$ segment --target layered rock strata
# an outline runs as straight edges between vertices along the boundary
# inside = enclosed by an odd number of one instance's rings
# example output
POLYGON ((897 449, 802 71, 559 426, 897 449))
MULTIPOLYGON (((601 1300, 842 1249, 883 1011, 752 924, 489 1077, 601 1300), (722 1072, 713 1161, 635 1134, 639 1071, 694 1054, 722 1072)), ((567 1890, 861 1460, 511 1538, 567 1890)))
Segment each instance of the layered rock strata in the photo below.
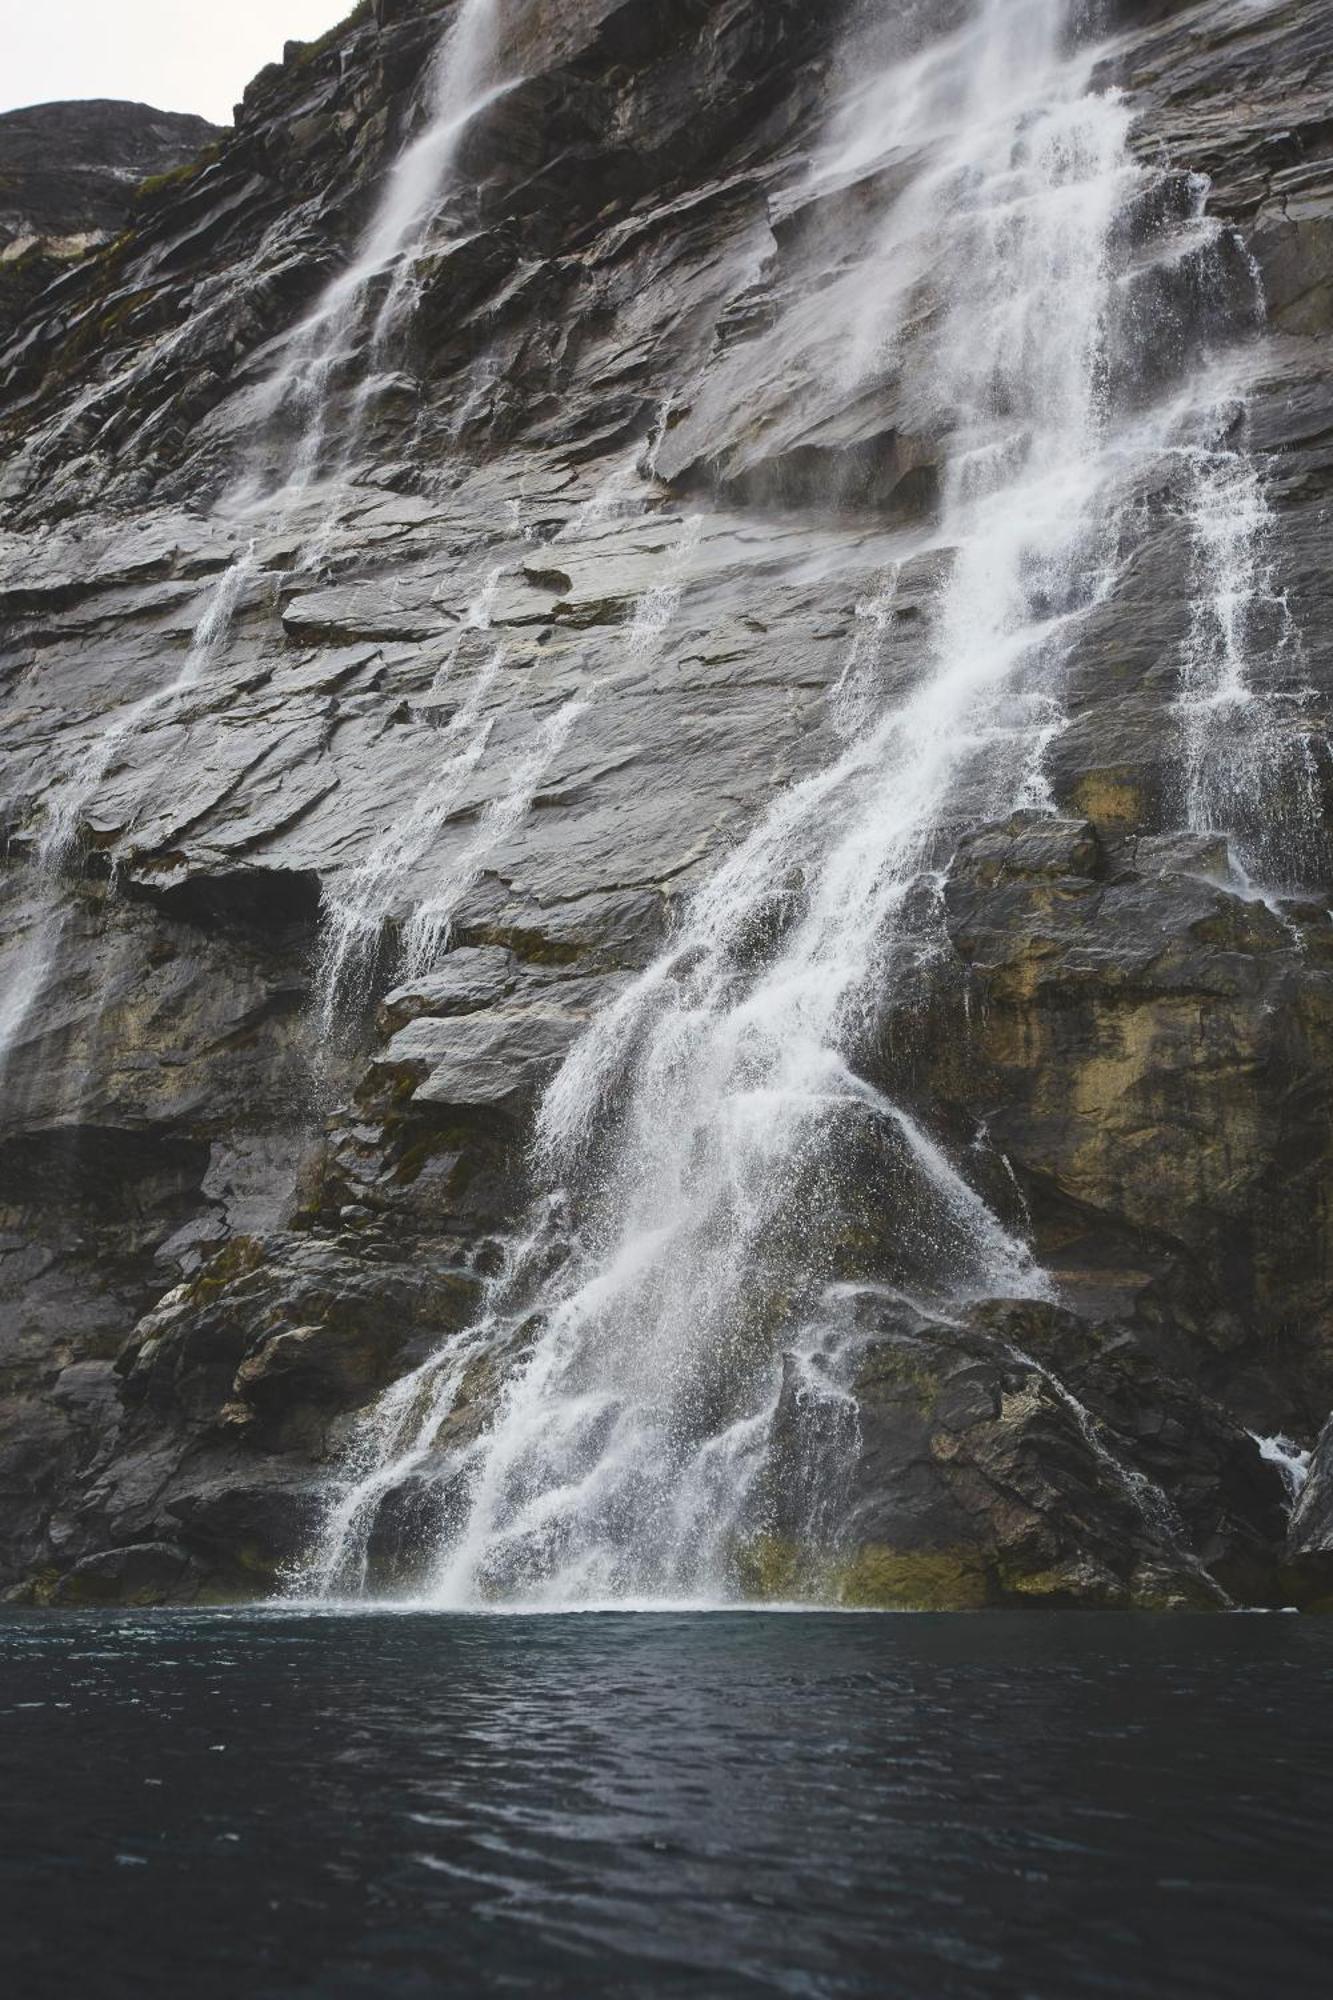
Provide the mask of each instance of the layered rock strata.
MULTIPOLYGON (((467 129, 458 183, 420 260, 407 350, 359 407, 355 482, 242 512, 237 476, 281 467, 285 440, 257 428, 276 343, 348 257, 411 121, 447 6, 385 2, 256 80, 218 153, 141 200, 131 229, 37 300, 2 352, 5 1059, 0 1102, 0 1584, 32 1602, 156 1601, 267 1592, 308 1548, 359 1411, 466 1326, 534 1189, 526 1146, 536 1099, 582 1031, 656 954, 680 908, 781 789, 830 761, 838 742, 830 697, 890 569, 898 587, 876 635, 885 692, 919 673, 948 556, 929 546, 949 433, 911 358, 848 398, 820 295, 858 253, 864 189, 855 174, 811 193, 805 161, 837 88, 843 17, 799 0, 569 0, 530 11, 512 49, 519 81, 467 129), (330 1004, 330 927, 370 883, 386 925, 357 960, 357 1005, 330 1004), (251 543, 225 640, 169 701, 220 579, 251 543), (447 951, 401 978, 414 915, 436 903, 447 951), (75 837, 54 855, 45 831, 74 797, 75 837)), ((1256 1436, 1312 1448, 1333 1403, 1333 940, 1325 840, 1333 644, 1325 555, 1333 455, 1333 177, 1328 150, 1333 11, 1296 0, 1108 8, 1101 80, 1129 94, 1134 154, 1151 169, 1123 257, 1148 333, 1123 370, 1147 406, 1179 338, 1208 322, 1271 513, 1263 597, 1293 636, 1263 648, 1276 730, 1300 747, 1298 796, 1251 798, 1242 830, 1276 886, 1238 868, 1224 840, 1183 833, 1178 694, 1193 591, 1186 497, 1162 464, 1122 520, 1114 587, 1078 629, 1040 807, 978 826, 961 814, 934 866, 940 943, 928 973, 886 986, 862 1067, 927 1127, 1051 1276, 1048 1300, 988 1299, 935 1315, 905 1296, 895 1250, 903 1215, 850 1198, 842 1279, 857 1341, 856 1432, 812 1435, 793 1369, 764 1526, 734 1558, 739 1589, 867 1603, 1318 1603, 1331 1594, 1327 1435, 1288 1540, 1289 1485, 1256 1436), (1184 239, 1205 212, 1228 226, 1193 275, 1184 239), (831 1533, 815 1548, 800 1482, 814 1466, 831 1533)), ((371 1554, 376 1575, 410 1580, 438 1526, 439 1492, 422 1478, 385 1508, 371 1554)), ((485 1427, 507 1356, 467 1380, 437 1453, 485 1427)), ((917 6, 923 37, 957 9, 917 6)))
POLYGON ((151 199, 167 178, 189 167, 207 148, 219 145, 223 131, 201 118, 118 101, 85 100, 50 104, 0 114, 0 338, 8 338, 29 308, 45 291, 92 252, 107 245, 129 225, 138 204, 151 199))

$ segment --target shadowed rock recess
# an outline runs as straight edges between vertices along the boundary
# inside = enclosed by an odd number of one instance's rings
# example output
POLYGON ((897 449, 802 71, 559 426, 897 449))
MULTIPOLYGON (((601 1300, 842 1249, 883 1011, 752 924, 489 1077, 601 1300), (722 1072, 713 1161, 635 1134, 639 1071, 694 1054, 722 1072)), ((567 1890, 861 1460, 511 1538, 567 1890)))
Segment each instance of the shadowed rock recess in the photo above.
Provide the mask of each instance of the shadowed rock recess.
POLYGON ((1330 497, 1333 479, 1333 7, 1324 0, 379 0, 254 80, 233 134, 138 195, 129 227, 28 303, 0 353, 0 813, 0 1593, 55 1605, 386 1593, 443 1605, 772 1598, 893 1606, 1333 1604, 1333 921, 1329 912, 1330 497))

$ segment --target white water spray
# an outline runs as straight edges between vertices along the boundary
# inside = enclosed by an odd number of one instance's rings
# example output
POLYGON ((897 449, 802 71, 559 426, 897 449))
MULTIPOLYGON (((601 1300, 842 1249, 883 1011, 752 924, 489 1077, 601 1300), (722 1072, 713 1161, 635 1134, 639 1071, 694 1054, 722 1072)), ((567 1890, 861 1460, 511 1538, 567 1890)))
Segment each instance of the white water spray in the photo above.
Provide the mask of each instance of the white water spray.
MULTIPOLYGON (((893 1104, 859 1067, 912 935, 908 910, 955 818, 999 818, 1031 791, 1033 726, 1046 729, 1073 623, 1102 586, 1107 531, 1098 466, 1106 415, 1101 389, 1111 228, 1136 177, 1125 148, 1129 114, 1115 97, 1087 94, 1086 67, 1060 54, 1061 5, 992 0, 954 55, 959 124, 885 227, 902 231, 902 262, 940 268, 947 309, 936 344, 934 398, 954 415, 941 540, 956 551, 931 650, 916 684, 895 707, 863 699, 845 751, 830 767, 786 793, 693 901, 669 950, 594 1027, 556 1079, 543 1106, 536 1159, 547 1184, 574 1190, 578 1222, 567 1261, 534 1289, 502 1283, 488 1310, 489 1339, 501 1348, 535 1312, 539 1330, 514 1366, 490 1429, 449 1472, 461 1494, 426 1595, 461 1605, 502 1595, 572 1603, 722 1590, 768 1444, 781 1363, 842 1257, 839 1234, 858 1179, 880 1212, 900 1219, 873 1254, 944 1298, 1043 1293, 1045 1282, 1027 1254, 904 1105, 893 1104)), ((407 1437, 394 1435, 401 1462, 420 1469, 437 1447, 438 1403, 407 1437)), ((893 337, 893 299, 857 344, 867 356, 893 337)), ((326 1587, 346 1572, 327 1546, 320 1574, 326 1587)), ((393 1485, 394 1465, 381 1463, 371 1477, 393 1485)))
MULTIPOLYGON (((369 226, 349 266, 330 283, 313 311, 287 337, 260 399, 265 425, 284 411, 297 411, 299 438, 280 496, 280 518, 306 490, 318 472, 331 414, 336 376, 355 362, 361 369, 362 391, 402 317, 414 262, 442 202, 467 128, 506 88, 494 79, 501 46, 503 0, 460 0, 430 67, 421 130, 403 149, 391 170, 369 226)), ((54 964, 63 931, 57 880, 76 839, 82 814, 126 745, 146 724, 204 682, 209 665, 221 651, 257 563, 253 541, 221 577, 205 608, 183 666, 172 681, 110 719, 75 771, 57 788, 46 815, 36 858, 49 884, 46 912, 29 934, 0 1012, 0 1079, 54 964)), ((322 1025, 347 987, 349 970, 372 925, 377 935, 384 909, 369 913, 376 892, 410 864, 412 842, 419 836, 422 852, 449 809, 449 800, 485 748, 482 734, 452 755, 419 804, 414 827, 395 829, 363 865, 345 897, 335 905, 321 960, 322 1025)), ((241 513, 258 505, 264 481, 253 465, 239 479, 231 499, 241 513)), ((360 414, 344 432, 339 467, 346 467, 360 414)), ((93 389, 87 401, 104 401, 111 390, 93 389)), ((125 376, 137 380, 137 362, 125 376)), ((65 422, 77 421, 78 405, 65 422)))
POLYGON ((261 416, 267 422, 286 414, 295 418, 297 436, 285 482, 287 492, 304 492, 321 471, 340 373, 355 365, 360 376, 352 417, 338 447, 338 465, 346 467, 387 346, 400 327, 411 299, 413 271, 432 222, 446 198, 463 141, 477 118, 512 86, 496 73, 502 50, 503 7, 500 0, 460 0, 432 64, 425 93, 421 131, 404 147, 388 176, 377 209, 349 265, 332 280, 311 312, 288 336, 262 393, 261 416))
POLYGON ((1262 1435, 1258 1433, 1250 1433, 1262 1460, 1276 1466, 1285 1486, 1290 1506, 1294 1508, 1300 1500, 1308 1483, 1314 1453, 1301 1447, 1284 1434, 1262 1435))
POLYGON ((1178 709, 1183 735, 1183 777, 1186 823, 1192 831, 1227 835, 1241 871, 1263 883, 1298 887, 1319 813, 1305 782, 1305 739, 1283 713, 1278 698, 1258 684, 1260 675, 1299 657, 1299 637, 1274 573, 1275 524, 1259 470, 1237 436, 1244 430, 1245 406, 1227 401, 1208 415, 1206 442, 1188 452, 1188 523, 1191 537, 1190 624, 1183 651, 1178 709))

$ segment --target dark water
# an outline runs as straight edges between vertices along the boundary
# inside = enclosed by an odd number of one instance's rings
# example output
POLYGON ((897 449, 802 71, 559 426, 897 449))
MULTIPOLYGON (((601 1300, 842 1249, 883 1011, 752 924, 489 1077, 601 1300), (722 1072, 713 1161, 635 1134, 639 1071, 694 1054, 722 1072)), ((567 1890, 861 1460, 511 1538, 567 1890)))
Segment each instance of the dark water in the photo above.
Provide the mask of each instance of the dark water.
POLYGON ((127 1613, 0 1622, 0 1989, 13 1996, 622 1995, 1209 1996, 1328 1991, 1333 1975, 1333 1623, 1288 1618, 595 1616, 562 1619, 127 1613))

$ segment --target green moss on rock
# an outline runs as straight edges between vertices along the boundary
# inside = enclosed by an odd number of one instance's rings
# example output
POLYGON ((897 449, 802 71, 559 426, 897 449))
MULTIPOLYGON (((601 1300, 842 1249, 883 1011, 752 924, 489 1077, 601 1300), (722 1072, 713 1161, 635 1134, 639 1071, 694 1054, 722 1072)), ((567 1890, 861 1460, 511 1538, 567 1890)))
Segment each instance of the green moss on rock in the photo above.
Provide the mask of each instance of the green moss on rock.
POLYGON ((789 1602, 803 1599, 811 1594, 807 1559, 796 1542, 777 1535, 767 1534, 758 1536, 747 1542, 736 1552, 734 1563, 738 1584, 745 1598, 757 1602, 789 1602))
POLYGON ((849 1608, 919 1610, 971 1610, 983 1608, 991 1597, 986 1573, 974 1554, 966 1550, 900 1551, 887 1546, 868 1544, 835 1570, 835 1601, 849 1608))
POLYGON ((222 156, 221 142, 214 142, 203 149, 197 157, 169 171, 149 176, 139 183, 134 196, 135 208, 152 206, 159 198, 187 187, 222 156))
POLYGON ((264 1247, 257 1239, 247 1236, 237 1236, 214 1256, 188 1289, 191 1304, 203 1305, 217 1298, 234 1283, 254 1272, 264 1261, 264 1247))
POLYGON ((314 41, 299 45, 294 60, 298 66, 304 66, 314 62, 335 47, 345 35, 370 22, 374 16, 374 0, 360 0, 346 16, 314 41))

